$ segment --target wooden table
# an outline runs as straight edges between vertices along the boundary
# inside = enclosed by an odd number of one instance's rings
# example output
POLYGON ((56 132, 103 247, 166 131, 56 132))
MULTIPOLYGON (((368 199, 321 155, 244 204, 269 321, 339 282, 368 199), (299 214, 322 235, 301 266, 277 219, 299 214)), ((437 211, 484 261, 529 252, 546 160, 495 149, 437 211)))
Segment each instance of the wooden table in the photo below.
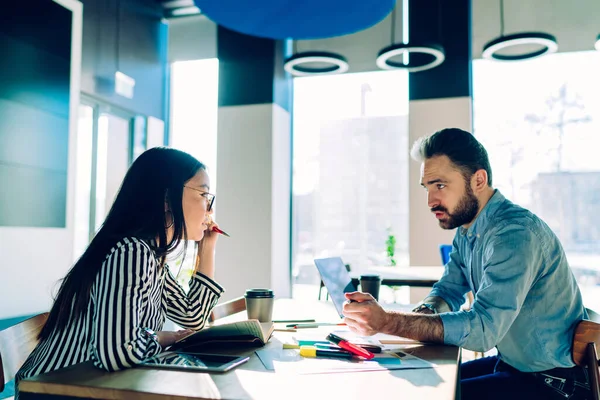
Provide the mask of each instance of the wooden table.
MULTIPOLYGON (((434 363, 437 367, 430 369, 336 373, 305 375, 267 371, 252 349, 244 352, 252 356, 249 362, 225 374, 214 374, 141 368, 137 368, 111 373, 104 372, 95 368, 88 362, 24 380, 20 384, 20 400, 42 399, 73 398, 134 399, 254 399, 258 400, 305 399, 366 399, 370 398, 385 399, 454 399, 459 377, 460 349, 456 347, 440 346, 407 345, 405 351, 434 363)), ((305 302, 283 299, 276 302, 274 319, 311 318, 334 320, 337 316, 331 302, 305 302)), ((274 337, 266 347, 282 346, 280 340, 288 340, 299 333, 275 332, 274 337)))
MULTIPOLYGON (((401 267, 391 267, 383 266, 381 267, 370 267, 367 271, 363 271, 362 274, 377 274, 381 276, 382 280, 381 284, 391 286, 432 287, 441 277, 444 271, 444 266, 438 266, 427 267, 423 266, 401 267)), ((359 281, 360 273, 351 273, 352 282, 357 286, 359 281)))

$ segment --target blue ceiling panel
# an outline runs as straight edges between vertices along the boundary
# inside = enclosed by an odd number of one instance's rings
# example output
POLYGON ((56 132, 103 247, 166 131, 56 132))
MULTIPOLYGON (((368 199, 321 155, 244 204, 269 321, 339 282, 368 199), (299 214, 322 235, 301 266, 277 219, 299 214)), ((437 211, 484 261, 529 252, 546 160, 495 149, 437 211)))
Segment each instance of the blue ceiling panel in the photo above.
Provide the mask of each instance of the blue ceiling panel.
POLYGON ((370 27, 381 21, 390 13, 396 2, 395 0, 251 0, 195 0, 196 5, 200 8, 201 12, 217 24, 244 34, 274 39, 315 39, 333 37, 357 32, 370 27))

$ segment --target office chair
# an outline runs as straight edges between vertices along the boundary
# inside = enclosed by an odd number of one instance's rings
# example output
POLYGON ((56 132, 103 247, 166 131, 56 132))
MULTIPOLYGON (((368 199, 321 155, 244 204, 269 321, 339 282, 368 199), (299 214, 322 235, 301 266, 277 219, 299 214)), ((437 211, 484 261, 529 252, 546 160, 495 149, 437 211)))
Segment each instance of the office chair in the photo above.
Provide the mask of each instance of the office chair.
POLYGON ((597 347, 600 347, 600 324, 589 320, 581 320, 578 324, 575 331, 572 348, 572 358, 576 365, 583 367, 587 367, 589 375, 589 379, 590 389, 594 400, 600 400, 600 377, 598 355, 597 347))
POLYGON ((13 379, 20 368, 38 343, 38 336, 48 317, 49 313, 43 313, 28 319, 6 329, 0 331, 0 372, 2 372, 2 376, 0 380, 0 393, 4 391, 5 384, 13 379))

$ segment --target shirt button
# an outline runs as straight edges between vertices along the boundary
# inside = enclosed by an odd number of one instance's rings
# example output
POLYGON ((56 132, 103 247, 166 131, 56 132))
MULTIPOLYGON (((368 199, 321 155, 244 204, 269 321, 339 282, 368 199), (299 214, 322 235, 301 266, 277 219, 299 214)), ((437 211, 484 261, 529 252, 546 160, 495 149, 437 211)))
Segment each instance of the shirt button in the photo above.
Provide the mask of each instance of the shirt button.
POLYGON ((132 345, 128 345, 128 350, 132 350, 133 346, 132 348, 132 345))

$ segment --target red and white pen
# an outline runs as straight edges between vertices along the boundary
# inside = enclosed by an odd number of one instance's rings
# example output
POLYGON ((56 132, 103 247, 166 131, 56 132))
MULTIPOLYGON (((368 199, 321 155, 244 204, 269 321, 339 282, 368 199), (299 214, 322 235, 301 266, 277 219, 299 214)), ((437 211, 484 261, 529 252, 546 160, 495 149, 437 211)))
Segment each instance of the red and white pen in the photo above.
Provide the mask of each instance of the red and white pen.
POLYGON ((231 236, 224 231, 217 227, 217 226, 213 225, 213 223, 212 217, 209 215, 207 215, 207 218, 205 223, 208 225, 212 225, 209 229, 214 232, 230 237, 231 236))
POLYGON ((225 232, 217 227, 215 226, 214 225, 211 229, 211 231, 224 235, 228 237, 230 237, 230 235, 225 232))

